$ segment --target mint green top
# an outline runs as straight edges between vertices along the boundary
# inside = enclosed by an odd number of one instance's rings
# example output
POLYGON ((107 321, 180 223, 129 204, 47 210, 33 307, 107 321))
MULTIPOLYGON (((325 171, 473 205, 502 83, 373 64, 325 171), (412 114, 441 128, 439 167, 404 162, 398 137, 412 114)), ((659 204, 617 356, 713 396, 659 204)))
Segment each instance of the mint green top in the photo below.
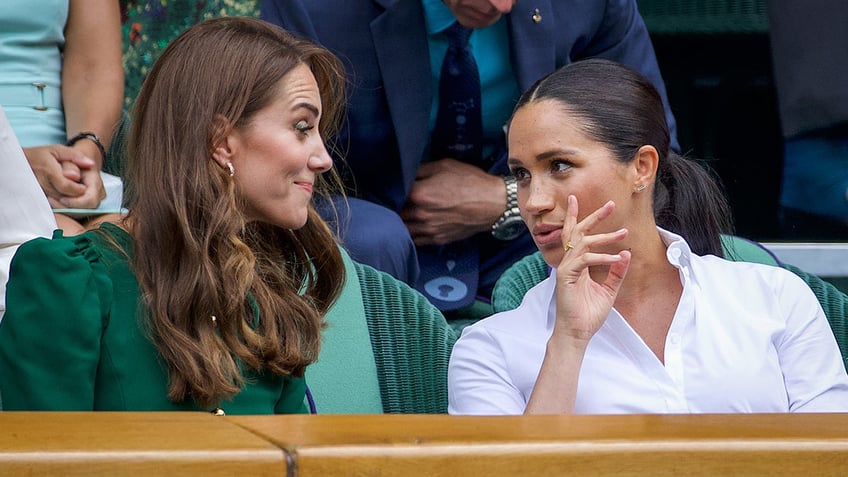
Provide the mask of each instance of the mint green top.
MULTIPOLYGON (((100 230, 66 238, 57 230, 52 239, 35 239, 22 245, 13 259, 7 290, 7 311, 0 325, 0 395, 3 410, 79 410, 140 411, 201 410, 194 402, 173 403, 167 399, 168 372, 155 348, 140 325, 149 312, 141 303, 138 283, 129 266, 128 257, 132 250, 132 239, 125 231, 106 222, 100 230), (119 245, 123 251, 115 249, 109 238, 119 245)), ((231 400, 219 405, 228 414, 305 413, 305 379, 254 373, 247 371, 248 384, 231 400)))
POLYGON ((64 32, 69 12, 69 0, 1 0, 0 5, 0 84, 0 102, 19 141, 23 147, 38 146, 49 144, 64 144, 67 138, 61 91, 62 53, 65 46, 64 32))

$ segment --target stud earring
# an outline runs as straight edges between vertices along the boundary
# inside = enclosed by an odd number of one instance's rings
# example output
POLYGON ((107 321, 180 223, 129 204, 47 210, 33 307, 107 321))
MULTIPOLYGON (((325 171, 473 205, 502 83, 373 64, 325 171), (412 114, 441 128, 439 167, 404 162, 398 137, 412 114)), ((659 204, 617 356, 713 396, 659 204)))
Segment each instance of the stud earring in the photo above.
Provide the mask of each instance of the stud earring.
POLYGON ((642 184, 639 185, 634 188, 635 192, 640 192, 646 189, 646 185, 642 184))

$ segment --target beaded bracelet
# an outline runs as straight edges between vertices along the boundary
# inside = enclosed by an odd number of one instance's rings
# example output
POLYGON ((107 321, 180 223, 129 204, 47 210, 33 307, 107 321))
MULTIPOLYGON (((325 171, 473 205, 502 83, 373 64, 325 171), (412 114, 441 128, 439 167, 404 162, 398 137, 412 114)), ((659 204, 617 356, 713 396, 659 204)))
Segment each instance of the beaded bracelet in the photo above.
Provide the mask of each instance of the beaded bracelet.
POLYGON ((82 139, 88 139, 94 142, 98 149, 101 154, 104 164, 106 160, 106 151, 98 136, 92 132, 85 131, 79 133, 68 140, 66 144, 68 147, 73 146, 77 142, 82 139))

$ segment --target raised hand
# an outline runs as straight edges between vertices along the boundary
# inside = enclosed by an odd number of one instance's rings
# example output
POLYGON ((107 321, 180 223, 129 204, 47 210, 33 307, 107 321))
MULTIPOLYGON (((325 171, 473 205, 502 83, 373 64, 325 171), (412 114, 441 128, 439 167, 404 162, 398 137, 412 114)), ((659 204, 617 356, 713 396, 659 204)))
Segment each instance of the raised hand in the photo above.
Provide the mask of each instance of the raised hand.
POLYGON ((613 305, 630 263, 630 251, 624 250, 614 254, 598 252, 598 249, 622 240, 627 236, 627 229, 620 229, 614 232, 594 234, 593 229, 613 212, 616 203, 609 201, 577 223, 578 203, 576 196, 569 195, 566 216, 562 231, 564 254, 556 270, 557 278, 557 320, 554 332, 559 335, 587 342, 597 331, 605 321, 613 305))
POLYGON ((525 414, 555 414, 572 412, 575 404, 581 366, 589 341, 604 323, 613 305, 630 263, 630 252, 625 250, 612 254, 592 250, 620 241, 626 237, 627 229, 607 233, 593 234, 591 230, 612 213, 615 207, 614 201, 608 202, 578 223, 578 200, 570 194, 562 233, 564 254, 556 270, 557 277, 556 300, 556 320, 553 332, 547 343, 545 355, 536 383, 525 410, 525 414))

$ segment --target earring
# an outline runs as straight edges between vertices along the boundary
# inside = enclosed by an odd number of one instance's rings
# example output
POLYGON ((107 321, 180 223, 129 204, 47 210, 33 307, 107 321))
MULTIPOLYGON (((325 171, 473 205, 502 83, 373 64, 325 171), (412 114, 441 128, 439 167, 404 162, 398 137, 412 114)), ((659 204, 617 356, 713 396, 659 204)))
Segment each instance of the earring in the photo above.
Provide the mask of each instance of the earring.
POLYGON ((646 189, 646 185, 642 184, 639 185, 635 187, 635 192, 640 192, 646 189))
POLYGON ((234 167, 232 163, 232 162, 227 161, 227 166, 228 168, 230 177, 233 177, 234 175, 234 167))

